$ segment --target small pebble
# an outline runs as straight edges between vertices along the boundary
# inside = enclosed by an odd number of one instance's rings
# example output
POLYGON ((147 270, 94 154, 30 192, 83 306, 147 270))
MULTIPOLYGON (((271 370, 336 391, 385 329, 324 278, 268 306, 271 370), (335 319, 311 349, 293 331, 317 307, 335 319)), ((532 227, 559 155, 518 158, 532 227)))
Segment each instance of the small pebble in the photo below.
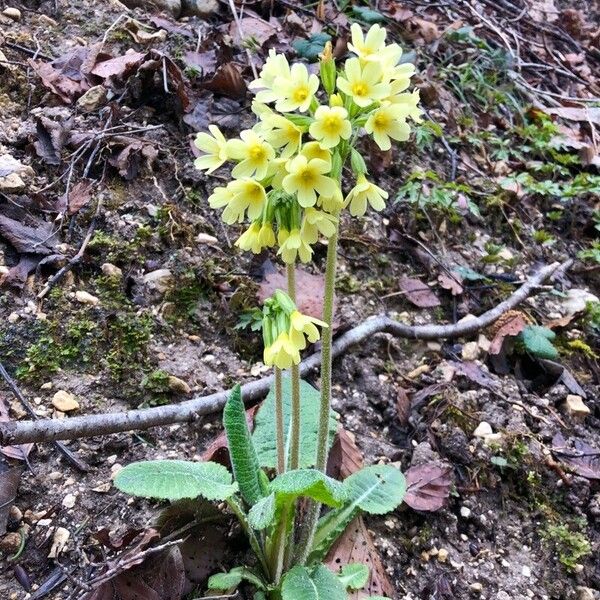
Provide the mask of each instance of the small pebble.
POLYGON ((18 9, 13 7, 9 7, 2 11, 3 15, 15 21, 20 21, 22 17, 21 11, 18 9))
POLYGON ((86 304, 95 306, 100 302, 99 298, 85 291, 76 291, 75 294, 75 299, 82 304, 86 304))

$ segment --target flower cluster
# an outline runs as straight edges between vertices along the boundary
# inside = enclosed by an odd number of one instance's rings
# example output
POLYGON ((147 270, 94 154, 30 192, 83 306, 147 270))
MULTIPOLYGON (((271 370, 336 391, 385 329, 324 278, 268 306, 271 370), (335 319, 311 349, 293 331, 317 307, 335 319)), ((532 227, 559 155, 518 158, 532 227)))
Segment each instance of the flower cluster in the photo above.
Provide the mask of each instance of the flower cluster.
POLYGON ((307 342, 314 343, 321 337, 316 325, 327 328, 327 324, 317 319, 301 314, 295 304, 286 293, 280 290, 276 290, 272 297, 266 300, 263 307, 263 313, 262 328, 264 344, 264 364, 273 365, 281 369, 289 368, 293 364, 297 365, 300 361, 300 351, 306 348, 307 342))
POLYGON ((364 215, 368 206, 377 211, 384 209, 388 193, 368 180, 366 166, 355 147, 361 132, 366 132, 382 150, 390 149, 392 141, 407 141, 410 131, 409 120, 419 122, 418 91, 407 92, 414 69, 411 63, 401 63, 402 49, 396 44, 386 44, 386 29, 374 24, 365 36, 358 24, 351 27, 352 41, 348 48, 356 55, 346 60, 342 70, 337 71, 329 43, 321 59, 319 76, 312 74, 302 62, 290 65, 285 56, 271 50, 258 78, 249 85, 256 93, 252 108, 259 121, 253 128, 241 132, 239 139, 226 140, 216 125, 209 125, 209 133, 199 133, 195 143, 204 154, 195 161, 196 167, 211 173, 228 161, 236 163, 231 172, 233 180, 225 186, 217 187, 209 199, 210 207, 223 210, 222 217, 227 224, 249 221, 249 226, 235 244, 242 249, 258 253, 265 248, 277 247, 282 260, 289 264, 311 261, 314 245, 321 236, 330 237, 336 233, 340 211, 347 206, 352 216, 364 215), (341 172, 349 155, 356 183, 344 199, 341 188, 341 172))

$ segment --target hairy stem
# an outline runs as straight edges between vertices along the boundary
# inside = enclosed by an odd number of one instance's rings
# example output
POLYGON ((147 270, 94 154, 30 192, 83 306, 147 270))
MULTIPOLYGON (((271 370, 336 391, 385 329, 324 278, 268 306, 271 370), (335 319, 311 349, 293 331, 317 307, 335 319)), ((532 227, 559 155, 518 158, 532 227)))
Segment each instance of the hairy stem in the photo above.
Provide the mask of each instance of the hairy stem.
MULTIPOLYGON (((290 468, 293 470, 299 468, 300 440, 300 374, 298 365, 292 365, 291 369, 292 387, 291 418, 290 468)), ((295 264, 287 264, 287 274, 288 294, 293 301, 296 302, 295 264)))
POLYGON ((277 458, 277 469, 278 475, 286 471, 285 457, 284 419, 282 387, 282 374, 281 369, 275 367, 274 371, 275 377, 275 401, 276 423, 276 436, 277 458))

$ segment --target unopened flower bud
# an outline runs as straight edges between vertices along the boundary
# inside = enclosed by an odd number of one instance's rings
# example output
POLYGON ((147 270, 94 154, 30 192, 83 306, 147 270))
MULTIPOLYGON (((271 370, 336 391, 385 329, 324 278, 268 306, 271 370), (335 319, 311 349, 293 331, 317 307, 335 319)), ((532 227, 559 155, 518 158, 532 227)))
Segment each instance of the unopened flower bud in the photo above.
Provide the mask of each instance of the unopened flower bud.
POLYGON ((320 57, 321 58, 320 65, 320 76, 323 87, 329 96, 335 91, 336 71, 335 61, 333 57, 331 42, 328 41, 325 46, 324 50, 320 57))
POLYGON ((351 166, 352 170, 357 176, 365 174, 367 172, 367 168, 364 160, 362 156, 356 149, 352 148, 351 151, 351 166))
POLYGON ((333 94, 330 96, 329 103, 331 107, 335 107, 334 106, 342 107, 344 106, 344 102, 340 94, 333 94))

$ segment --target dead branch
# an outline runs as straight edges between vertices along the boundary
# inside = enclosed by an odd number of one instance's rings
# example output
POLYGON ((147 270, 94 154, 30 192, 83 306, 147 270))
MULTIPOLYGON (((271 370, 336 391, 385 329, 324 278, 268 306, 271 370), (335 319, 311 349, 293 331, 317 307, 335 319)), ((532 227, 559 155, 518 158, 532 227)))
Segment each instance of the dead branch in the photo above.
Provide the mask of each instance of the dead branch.
MULTIPOLYGON (((74 439, 134 430, 144 430, 158 426, 194 421, 200 416, 213 413, 222 410, 230 391, 222 391, 205 396, 196 397, 182 403, 124 412, 81 416, 58 420, 53 419, 0 423, 0 445, 10 445, 31 442, 49 442, 61 439, 74 439)), ((572 261, 561 264, 557 262, 540 269, 525 281, 510 297, 482 315, 448 325, 434 325, 412 326, 400 323, 384 315, 372 317, 342 335, 334 342, 332 351, 334 358, 343 354, 352 346, 370 338, 377 333, 386 332, 398 337, 420 340, 432 340, 446 338, 454 338, 471 335, 490 325, 502 315, 524 301, 538 286, 555 273, 559 267, 563 270, 569 267, 572 261)), ((245 402, 252 402, 264 396, 272 386, 273 375, 241 386, 245 402)), ((303 376, 320 365, 321 353, 315 353, 300 363, 300 371, 303 376)))

